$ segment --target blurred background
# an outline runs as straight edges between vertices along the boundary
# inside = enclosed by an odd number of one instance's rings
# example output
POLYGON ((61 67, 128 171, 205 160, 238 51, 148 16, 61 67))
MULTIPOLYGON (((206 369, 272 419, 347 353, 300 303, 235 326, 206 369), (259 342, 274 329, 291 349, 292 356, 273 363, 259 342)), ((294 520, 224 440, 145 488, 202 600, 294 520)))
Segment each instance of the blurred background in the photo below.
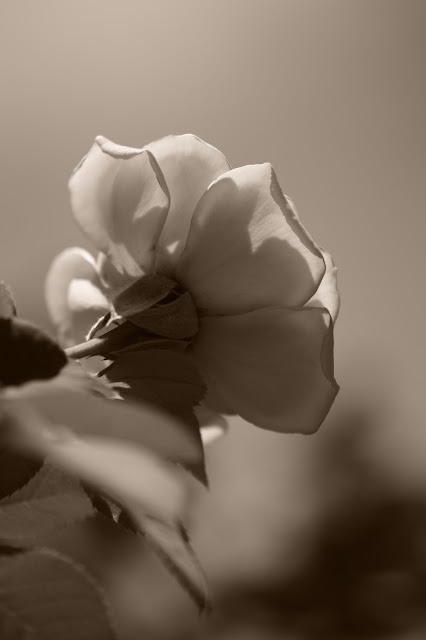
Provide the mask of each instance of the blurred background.
POLYGON ((149 639, 205 638, 209 640, 266 640, 282 638, 423 638, 426 630, 426 432, 424 404, 425 370, 425 277, 426 53, 425 0, 76 0, 3 0, 0 7, 1 86, 1 174, 0 277, 12 285, 21 314, 51 330, 43 299, 43 281, 52 258, 67 245, 89 247, 71 219, 67 188, 68 175, 99 133, 121 144, 137 147, 169 133, 193 132, 223 151, 233 166, 271 161, 284 190, 295 202, 303 222, 318 243, 330 250, 338 267, 342 306, 336 330, 336 376, 342 389, 329 416, 316 436, 276 436, 236 420, 226 438, 212 446, 208 455, 211 493, 201 496, 193 528, 194 543, 210 578, 217 606, 210 621, 198 620, 180 590, 161 581, 162 606, 140 605, 141 617, 149 620, 149 639))

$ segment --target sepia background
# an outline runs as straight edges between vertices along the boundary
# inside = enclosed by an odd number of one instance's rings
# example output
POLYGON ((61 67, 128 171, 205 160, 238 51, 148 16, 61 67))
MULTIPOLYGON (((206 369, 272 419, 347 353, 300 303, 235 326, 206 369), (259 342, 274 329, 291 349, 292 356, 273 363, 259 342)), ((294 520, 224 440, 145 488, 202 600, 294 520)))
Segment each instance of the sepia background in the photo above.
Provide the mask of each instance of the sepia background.
POLYGON ((226 438, 212 446, 207 457, 212 489, 202 496, 193 527, 194 542, 211 581, 217 604, 211 622, 196 620, 184 596, 171 588, 161 606, 141 605, 141 616, 149 618, 150 638, 240 639, 377 637, 418 638, 426 631, 426 557, 425 292, 426 38, 426 1, 420 0, 76 0, 3 0, 0 6, 1 88, 1 174, 0 277, 13 287, 21 314, 51 330, 43 299, 43 281, 52 258, 66 246, 89 246, 71 220, 67 188, 68 175, 99 133, 121 144, 137 147, 169 133, 194 133, 224 151, 232 166, 271 161, 285 193, 291 196, 307 229, 332 254, 338 267, 342 306, 335 334, 336 376, 342 389, 330 414, 317 436, 275 436, 236 420, 226 438))

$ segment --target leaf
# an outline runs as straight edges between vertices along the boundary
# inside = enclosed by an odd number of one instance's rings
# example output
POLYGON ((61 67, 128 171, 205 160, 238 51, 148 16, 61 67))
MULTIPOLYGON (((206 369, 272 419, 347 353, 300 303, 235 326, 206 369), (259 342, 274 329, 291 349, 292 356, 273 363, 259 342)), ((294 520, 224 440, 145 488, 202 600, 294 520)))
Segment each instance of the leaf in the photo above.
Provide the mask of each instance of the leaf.
POLYGON ((122 347, 111 352, 109 356, 111 360, 116 361, 120 355, 126 352, 133 351, 135 352, 143 350, 158 350, 158 349, 184 353, 183 352, 187 349, 190 344, 190 340, 185 340, 181 339, 179 340, 159 337, 159 336, 150 335, 142 340, 122 347))
POLYGON ((0 507, 0 541, 4 544, 15 546, 32 546, 37 543, 37 539, 66 524, 85 518, 93 513, 93 508, 89 500, 83 492, 78 493, 61 494, 14 503, 0 507))
POLYGON ((147 274, 137 280, 128 287, 119 293, 113 300, 113 304, 116 316, 122 318, 131 316, 141 312, 147 309, 166 297, 177 285, 174 281, 160 274, 147 274))
POLYGON ((108 605, 102 592, 93 578, 83 567, 61 554, 45 549, 38 549, 0 560, 0 637, 4 640, 28 640, 38 638, 45 640, 112 640, 117 638, 108 605))
MULTIPOLYGON (((121 505, 126 505, 128 499, 137 503, 140 508, 157 517, 174 519, 186 511, 187 503, 188 484, 185 472, 176 465, 162 459, 144 447, 128 441, 89 435, 78 437, 70 430, 48 422, 30 406, 22 402, 8 403, 8 427, 3 436, 9 439, 9 443, 20 450, 42 457, 47 456, 52 463, 62 469, 79 477, 82 481, 121 505)), ((126 419, 126 413, 120 414, 120 403, 110 404, 111 409, 115 409, 117 404, 118 417, 126 419)))
POLYGON ((46 497, 54 496, 60 494, 68 494, 75 493, 85 495, 80 483, 75 477, 69 475, 45 462, 37 473, 31 478, 27 484, 3 500, 0 506, 33 500, 46 497))
POLYGON ((20 319, 0 317, 0 385, 20 385, 30 380, 36 380, 52 378, 67 364, 67 357, 59 345, 40 329, 28 322, 20 319))
POLYGON ((122 398, 126 400, 149 403, 169 412, 174 416, 179 418, 199 439, 201 456, 197 462, 182 461, 185 467, 204 485, 207 481, 201 435, 198 422, 194 412, 194 406, 198 404, 204 395, 206 388, 201 377, 189 356, 183 353, 158 348, 148 350, 128 351, 117 354, 115 360, 102 374, 112 383, 121 383, 117 390, 122 398))
POLYGON ((170 300, 167 298, 162 301, 143 311, 127 316, 128 320, 140 328, 160 336, 173 339, 190 338, 195 336, 198 330, 198 318, 196 309, 191 296, 188 292, 183 292, 170 300))
POLYGON ((166 566, 195 602, 201 612, 208 613, 211 609, 211 601, 204 572, 191 546, 188 535, 182 524, 162 521, 150 518, 136 509, 130 509, 130 513, 144 537, 166 566))
POLYGON ((173 339, 188 338, 194 336, 198 330, 198 318, 196 308, 189 292, 185 291, 174 281, 160 274, 149 274, 139 279, 115 297, 113 301, 114 310, 112 316, 112 320, 127 319, 137 326, 153 334, 173 339))
POLYGON ((101 585, 110 601, 123 638, 145 639, 152 640, 153 637, 162 636, 161 631, 165 608, 174 604, 179 597, 178 588, 170 578, 158 557, 142 536, 137 535, 112 521, 103 517, 98 514, 57 531, 45 539, 43 546, 56 550, 84 566, 87 570, 101 585))
POLYGON ((193 407, 199 403, 205 394, 206 387, 195 366, 188 355, 174 351, 159 349, 128 351, 118 354, 114 361, 103 373, 110 382, 124 382, 129 387, 120 389, 120 395, 152 403, 173 413, 192 411, 193 407))
POLYGON ((61 529, 54 530, 43 538, 42 546, 56 551, 72 559, 86 567, 90 574, 96 578, 108 592, 114 589, 114 572, 123 570, 127 560, 132 564, 135 557, 139 559, 143 558, 145 548, 141 539, 112 520, 94 512, 91 516, 83 520, 76 521, 61 529))
POLYGON ((4 282, 0 280, 0 318, 11 318, 16 315, 16 306, 14 298, 11 290, 9 286, 4 282))
POLYGON ((68 380, 60 376, 49 382, 30 383, 15 390, 6 390, 3 395, 3 403, 6 409, 7 402, 13 402, 16 409, 23 400, 45 417, 47 423, 66 426, 80 436, 96 436, 116 439, 122 442, 142 446, 169 459, 180 462, 199 463, 203 461, 203 449, 197 425, 187 423, 155 409, 148 405, 132 404, 95 397, 77 385, 67 388, 68 380))
POLYGON ((40 469, 42 465, 41 461, 32 458, 12 450, 5 448, 0 448, 0 499, 10 495, 25 485, 40 469))

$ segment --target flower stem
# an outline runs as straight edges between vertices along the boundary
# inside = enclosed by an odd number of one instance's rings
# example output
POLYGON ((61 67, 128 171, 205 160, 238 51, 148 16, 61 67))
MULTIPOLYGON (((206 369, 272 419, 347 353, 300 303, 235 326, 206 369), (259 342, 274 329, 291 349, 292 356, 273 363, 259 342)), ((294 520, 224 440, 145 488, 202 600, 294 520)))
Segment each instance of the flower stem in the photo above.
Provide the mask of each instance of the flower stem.
POLYGON ((128 322, 125 322, 102 336, 88 340, 80 344, 65 349, 65 352, 68 357, 74 359, 79 359, 92 356, 105 355, 124 345, 141 334, 141 330, 136 326, 128 322))

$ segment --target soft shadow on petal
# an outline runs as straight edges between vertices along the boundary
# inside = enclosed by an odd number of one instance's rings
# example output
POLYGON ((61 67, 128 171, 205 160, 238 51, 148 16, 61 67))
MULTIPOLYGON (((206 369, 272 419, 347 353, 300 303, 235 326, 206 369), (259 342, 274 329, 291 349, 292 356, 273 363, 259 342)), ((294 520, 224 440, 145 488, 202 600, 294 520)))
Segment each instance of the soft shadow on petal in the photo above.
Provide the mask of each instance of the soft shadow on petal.
POLYGON ((72 175, 69 183, 73 213, 77 222, 99 251, 105 254, 119 273, 132 277, 139 276, 152 270, 154 263, 154 250, 167 216, 169 205, 169 194, 164 178, 153 155, 148 151, 133 149, 117 145, 99 136, 88 154, 72 175))
POLYGON ((157 272, 173 276, 178 259, 184 248, 194 210, 203 193, 212 182, 221 175, 229 170, 230 166, 224 155, 216 148, 191 134, 167 136, 149 144, 144 147, 153 153, 163 173, 170 192, 170 210, 156 249, 156 268, 157 272))
POLYGON ((335 322, 338 316, 340 304, 340 298, 337 287, 337 269, 330 254, 326 251, 321 249, 324 259, 326 267, 326 271, 316 293, 312 297, 306 304, 307 307, 325 307, 330 313, 333 322, 335 322))
POLYGON ((229 171, 212 184, 201 199, 194 213, 187 243, 178 267, 177 278, 192 294, 200 311, 209 315, 220 313, 239 313, 275 305, 302 306, 315 292, 325 271, 324 261, 320 251, 301 224, 291 203, 282 193, 273 170, 269 164, 247 166, 229 171))
POLYGON ((313 433, 317 430, 326 416, 339 389, 333 374, 333 358, 332 323, 327 312, 321 309, 289 309, 275 307, 234 316, 203 317, 197 338, 193 345, 193 353, 207 382, 213 381, 230 407, 244 419, 262 428, 283 432, 313 433))
POLYGON ((69 346, 83 340, 90 328, 98 318, 108 310, 108 303, 102 291, 102 286, 95 265, 93 257, 85 250, 74 247, 63 251, 53 260, 47 275, 45 285, 45 294, 48 311, 53 322, 57 329, 62 345, 69 346))

